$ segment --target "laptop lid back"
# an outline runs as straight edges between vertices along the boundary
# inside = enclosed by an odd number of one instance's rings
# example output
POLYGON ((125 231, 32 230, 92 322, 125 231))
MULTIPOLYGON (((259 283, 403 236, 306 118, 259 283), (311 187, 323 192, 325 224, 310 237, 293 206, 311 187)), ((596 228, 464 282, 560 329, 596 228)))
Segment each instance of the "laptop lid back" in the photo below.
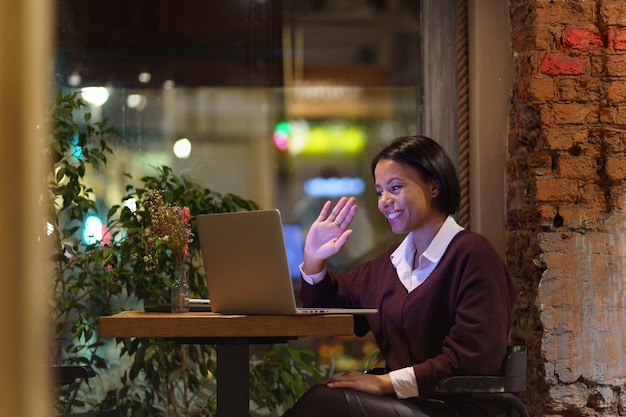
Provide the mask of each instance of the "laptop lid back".
POLYGON ((278 210, 258 210, 227 213, 205 214, 198 215, 196 220, 207 285, 212 311, 224 314, 293 314, 296 310, 295 300, 285 248, 280 214, 278 210))

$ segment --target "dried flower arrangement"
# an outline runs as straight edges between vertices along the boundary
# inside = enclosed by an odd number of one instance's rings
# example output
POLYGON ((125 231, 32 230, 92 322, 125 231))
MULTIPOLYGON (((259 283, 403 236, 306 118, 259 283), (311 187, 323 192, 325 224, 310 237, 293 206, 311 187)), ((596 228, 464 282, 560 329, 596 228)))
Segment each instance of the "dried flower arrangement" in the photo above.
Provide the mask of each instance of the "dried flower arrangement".
MULTIPOLYGON (((165 203, 162 190, 153 189, 148 192, 145 202, 146 207, 152 219, 152 224, 149 229, 148 243, 147 250, 154 250, 165 249, 171 251, 177 265, 182 265, 184 259, 189 253, 189 245, 193 240, 194 236, 190 225, 191 215, 189 207, 169 204, 165 203)), ((147 265, 154 265, 156 258, 150 253, 146 253, 144 260, 147 265)))

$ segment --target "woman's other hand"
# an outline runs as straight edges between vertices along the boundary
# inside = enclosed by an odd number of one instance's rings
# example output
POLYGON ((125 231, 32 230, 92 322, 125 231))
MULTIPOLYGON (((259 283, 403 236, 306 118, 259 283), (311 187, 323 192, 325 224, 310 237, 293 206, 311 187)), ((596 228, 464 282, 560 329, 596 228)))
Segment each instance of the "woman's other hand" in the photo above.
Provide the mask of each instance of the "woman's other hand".
POLYGON ((324 205, 318 217, 311 226, 306 237, 304 252, 304 260, 303 269, 306 274, 314 274, 320 272, 324 267, 324 263, 326 259, 339 252, 347 241, 353 230, 348 229, 357 211, 356 200, 354 197, 342 197, 331 210, 331 202, 327 201, 324 205))
POLYGON ((349 371, 341 375, 335 376, 326 381, 327 386, 331 388, 347 388, 376 395, 386 395, 394 392, 393 386, 389 374, 378 375, 361 373, 362 372, 349 371))

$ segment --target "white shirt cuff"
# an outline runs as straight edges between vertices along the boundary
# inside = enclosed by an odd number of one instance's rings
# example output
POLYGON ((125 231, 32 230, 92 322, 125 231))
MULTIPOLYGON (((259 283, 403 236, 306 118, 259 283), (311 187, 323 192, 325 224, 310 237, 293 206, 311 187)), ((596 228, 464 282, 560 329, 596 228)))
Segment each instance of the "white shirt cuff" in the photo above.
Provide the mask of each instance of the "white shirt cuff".
POLYGON ((389 372, 390 377, 396 396, 400 399, 415 397, 419 395, 415 373, 412 367, 407 367, 389 372))
POLYGON ((311 285, 314 285, 322 281, 326 274, 326 268, 324 268, 321 272, 311 275, 307 275, 303 270, 303 263, 299 265, 299 266, 300 271, 304 281, 311 285))

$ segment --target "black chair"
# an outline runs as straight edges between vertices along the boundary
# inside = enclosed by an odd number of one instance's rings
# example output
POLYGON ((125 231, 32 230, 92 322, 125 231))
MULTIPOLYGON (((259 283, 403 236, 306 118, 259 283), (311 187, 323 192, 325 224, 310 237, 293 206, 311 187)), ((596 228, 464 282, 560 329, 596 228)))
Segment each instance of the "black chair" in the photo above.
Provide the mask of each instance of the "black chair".
MULTIPOLYGON (((74 365, 60 365, 56 366, 51 366, 55 385, 65 385, 73 383, 78 379, 88 379, 96 376, 95 371, 90 366, 74 365)), ((91 411, 83 413, 61 416, 59 417, 121 417, 121 414, 119 410, 99 410, 95 411, 91 411)))
MULTIPOLYGON (((469 406, 471 402, 480 404, 484 400, 489 400, 500 404, 507 408, 507 417, 529 417, 528 410, 520 398, 521 393, 526 390, 526 377, 527 351, 525 346, 517 345, 509 345, 501 367, 500 376, 454 376, 443 379, 436 387, 436 391, 442 395, 445 403, 447 398, 451 403, 458 399, 472 399, 466 405, 472 409, 471 415, 485 414, 477 408, 469 406)), ((366 371, 366 373, 381 374, 385 372, 384 368, 373 368, 366 371)))
POLYGON ((487 399, 503 405, 507 408, 507 415, 513 417, 529 417, 528 410, 520 398, 521 393, 526 390, 526 381, 527 351, 525 346, 517 345, 510 345, 503 361, 499 376, 454 376, 443 379, 436 388, 437 392, 443 394, 447 397, 468 397, 478 401, 487 399))

